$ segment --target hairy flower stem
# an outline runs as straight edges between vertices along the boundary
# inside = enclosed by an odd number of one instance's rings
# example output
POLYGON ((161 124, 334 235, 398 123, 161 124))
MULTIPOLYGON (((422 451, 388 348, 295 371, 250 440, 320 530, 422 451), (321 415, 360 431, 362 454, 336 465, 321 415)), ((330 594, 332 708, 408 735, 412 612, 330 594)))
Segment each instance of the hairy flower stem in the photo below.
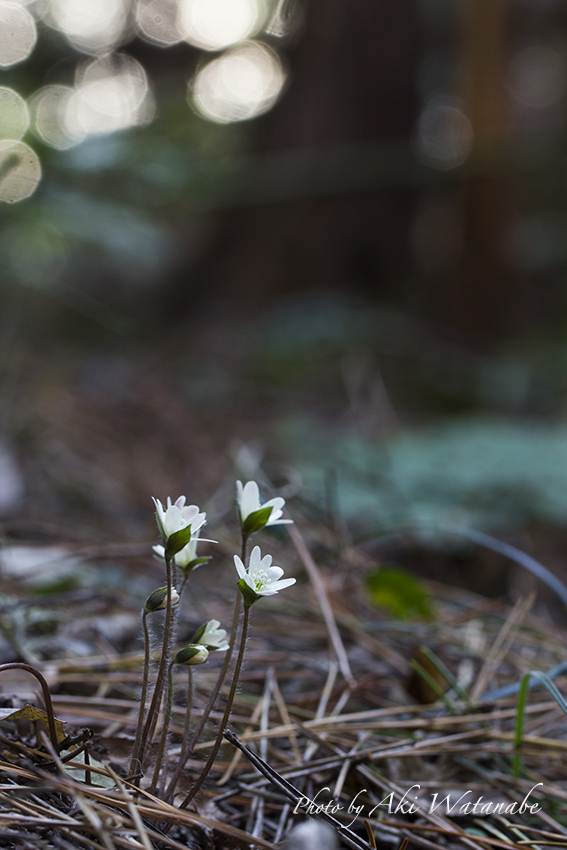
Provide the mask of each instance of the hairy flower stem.
POLYGON ((138 758, 140 767, 142 770, 147 746, 152 738, 160 709, 167 666, 170 660, 174 621, 174 610, 171 603, 172 597, 172 558, 165 557, 167 585, 167 602, 163 638, 162 652, 153 695, 141 738, 138 758))
POLYGON ((183 745, 174 774, 166 791, 165 800, 170 801, 173 797, 176 787, 186 763, 190 756, 203 729, 216 700, 227 673, 235 643, 241 607, 241 597, 238 593, 235 605, 229 648, 226 652, 223 664, 212 692, 195 731, 189 742, 183 745))
MULTIPOLYGON (((188 745, 182 746, 182 750, 178 760, 178 763, 166 792, 165 801, 171 801, 185 765, 193 750, 201 734, 227 675, 236 640, 241 607, 241 596, 239 592, 236 599, 229 641, 229 648, 225 654, 224 661, 204 711, 188 745)), ((244 563, 248 537, 242 536, 241 556, 244 563)))
POLYGON ((188 680, 187 703, 185 719, 181 745, 181 751, 182 753, 186 750, 190 729, 193 698, 193 675, 192 666, 188 666, 188 680))
POLYGON ((250 610, 250 606, 245 606, 241 638, 238 655, 231 687, 221 722, 215 742, 206 764, 192 789, 181 804, 180 808, 186 808, 196 795, 205 781, 216 758, 223 740, 223 735, 227 725, 238 685, 241 668, 243 660, 248 629, 250 610))
POLYGON ((161 767, 166 747, 167 740, 172 708, 173 696, 173 662, 170 662, 168 668, 168 681, 166 701, 166 709, 163 724, 162 732, 159 749, 154 769, 154 773, 151 785, 149 789, 149 794, 155 794, 158 783, 161 767))
POLYGON ((150 656, 150 640, 147 619, 148 612, 144 608, 142 611, 142 623, 144 634, 144 663, 142 685, 140 699, 140 705, 136 733, 134 746, 129 769, 130 776, 136 776, 141 768, 139 761, 139 754, 141 739, 143 722, 146 706, 147 689, 149 676, 150 656))

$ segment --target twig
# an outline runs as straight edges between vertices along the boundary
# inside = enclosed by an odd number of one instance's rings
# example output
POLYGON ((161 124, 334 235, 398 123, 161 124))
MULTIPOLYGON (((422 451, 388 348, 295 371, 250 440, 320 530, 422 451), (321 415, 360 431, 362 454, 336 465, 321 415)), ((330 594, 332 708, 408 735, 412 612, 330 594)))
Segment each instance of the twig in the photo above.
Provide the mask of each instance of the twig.
MULTIPOLYGON (((312 803, 314 809, 319 808, 296 788, 281 776, 262 759, 246 747, 232 731, 226 730, 223 734, 227 740, 242 751, 253 765, 276 787, 292 801, 297 805, 303 802, 307 804, 312 803)), ((369 850, 370 846, 351 830, 326 812, 322 811, 312 811, 311 815, 329 823, 336 829, 345 843, 355 850, 369 850)))
POLYGON ((288 530, 293 543, 304 565, 314 589, 327 629, 332 647, 335 654, 342 674, 351 687, 356 687, 356 681, 351 671, 347 655, 319 570, 307 547, 301 534, 295 525, 289 525, 288 530))

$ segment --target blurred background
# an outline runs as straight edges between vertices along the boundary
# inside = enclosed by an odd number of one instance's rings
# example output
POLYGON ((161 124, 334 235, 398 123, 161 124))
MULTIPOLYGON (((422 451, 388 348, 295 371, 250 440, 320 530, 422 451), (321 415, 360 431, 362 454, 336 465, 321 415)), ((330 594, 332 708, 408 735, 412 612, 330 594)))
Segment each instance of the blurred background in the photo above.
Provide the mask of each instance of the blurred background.
POLYGON ((406 562, 427 574, 497 594, 508 586, 498 556, 487 555, 483 570, 472 552, 439 531, 449 522, 498 533, 565 573, 567 494, 567 6, 557 0, 120 0, 0 0, 0 403, 0 514, 6 534, 27 540, 144 541, 153 535, 150 497, 187 493, 191 501, 224 511, 232 498, 232 475, 253 476, 259 467, 315 522, 327 518, 339 537, 369 543, 407 528, 429 529, 429 544, 405 542, 406 562))

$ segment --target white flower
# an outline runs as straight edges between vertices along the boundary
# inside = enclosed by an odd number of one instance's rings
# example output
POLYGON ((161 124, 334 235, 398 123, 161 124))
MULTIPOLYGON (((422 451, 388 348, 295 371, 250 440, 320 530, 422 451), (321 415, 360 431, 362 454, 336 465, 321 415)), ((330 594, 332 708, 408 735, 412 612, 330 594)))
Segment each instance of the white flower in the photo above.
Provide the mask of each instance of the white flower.
MULTIPOLYGON (((199 529, 196 533, 190 540, 180 551, 175 554, 174 560, 177 567, 185 571, 188 567, 195 568, 205 563, 210 559, 209 557, 197 558, 197 553, 196 551, 198 542, 211 542, 216 543, 217 541, 207 539, 199 540, 199 529)), ((165 559, 165 550, 162 545, 158 544, 151 548, 160 559, 165 559)))
POLYGON ((243 486, 241 481, 236 481, 237 493, 237 500, 241 522, 243 525, 249 516, 261 510, 268 508, 272 508, 271 512, 268 519, 263 525, 271 526, 276 525, 294 523, 289 519, 282 519, 282 509, 285 504, 285 500, 281 497, 275 497, 261 505, 258 484, 254 481, 249 481, 243 486))
POLYGON ((220 628, 220 621, 213 619, 204 624, 206 625, 200 628, 193 639, 193 643, 205 645, 209 650, 220 651, 225 651, 229 648, 229 644, 226 640, 227 631, 220 628))
POLYGON ((199 508, 195 505, 185 506, 186 496, 180 496, 173 504, 169 496, 167 499, 167 509, 162 505, 161 501, 152 497, 156 507, 156 518, 161 532, 165 540, 177 532, 187 528, 190 526, 192 535, 202 527, 206 520, 206 513, 199 513, 199 508))
POLYGON ((256 546, 251 553, 247 570, 239 556, 234 555, 234 561, 240 580, 252 591, 256 598, 274 595, 279 591, 294 584, 295 578, 279 580, 285 571, 277 566, 272 566, 272 555, 262 557, 260 547, 256 546))

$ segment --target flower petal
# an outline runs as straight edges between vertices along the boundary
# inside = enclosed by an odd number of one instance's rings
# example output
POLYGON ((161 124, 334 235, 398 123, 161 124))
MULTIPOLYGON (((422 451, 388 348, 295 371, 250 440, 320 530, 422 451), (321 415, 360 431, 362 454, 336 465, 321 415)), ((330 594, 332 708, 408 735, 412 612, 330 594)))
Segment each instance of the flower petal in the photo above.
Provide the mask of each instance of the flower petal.
POLYGON ((240 504, 240 513, 243 521, 252 513, 260 508, 259 488, 255 481, 248 481, 243 489, 240 504))
POLYGON ((238 555, 234 555, 234 561, 236 569, 240 579, 245 579, 246 581, 247 575, 246 570, 242 561, 238 555))
POLYGON ((262 559, 260 547, 256 545, 252 550, 249 560, 249 572, 254 573, 260 568, 262 559))
POLYGON ((262 508, 270 507, 270 506, 274 508, 272 514, 276 511, 281 510, 285 504, 285 500, 281 497, 275 497, 262 504, 262 508))
POLYGON ((197 532, 206 522, 206 513, 205 512, 201 513, 197 513, 190 521, 192 532, 193 533, 197 532))
POLYGON ((270 589, 274 592, 279 592, 279 591, 296 583, 296 578, 288 578, 290 579, 285 579, 275 582, 270 585, 270 589))
POLYGON ((273 582, 277 581, 284 574, 284 570, 280 567, 276 566, 272 566, 267 571, 267 575, 268 581, 273 582))

